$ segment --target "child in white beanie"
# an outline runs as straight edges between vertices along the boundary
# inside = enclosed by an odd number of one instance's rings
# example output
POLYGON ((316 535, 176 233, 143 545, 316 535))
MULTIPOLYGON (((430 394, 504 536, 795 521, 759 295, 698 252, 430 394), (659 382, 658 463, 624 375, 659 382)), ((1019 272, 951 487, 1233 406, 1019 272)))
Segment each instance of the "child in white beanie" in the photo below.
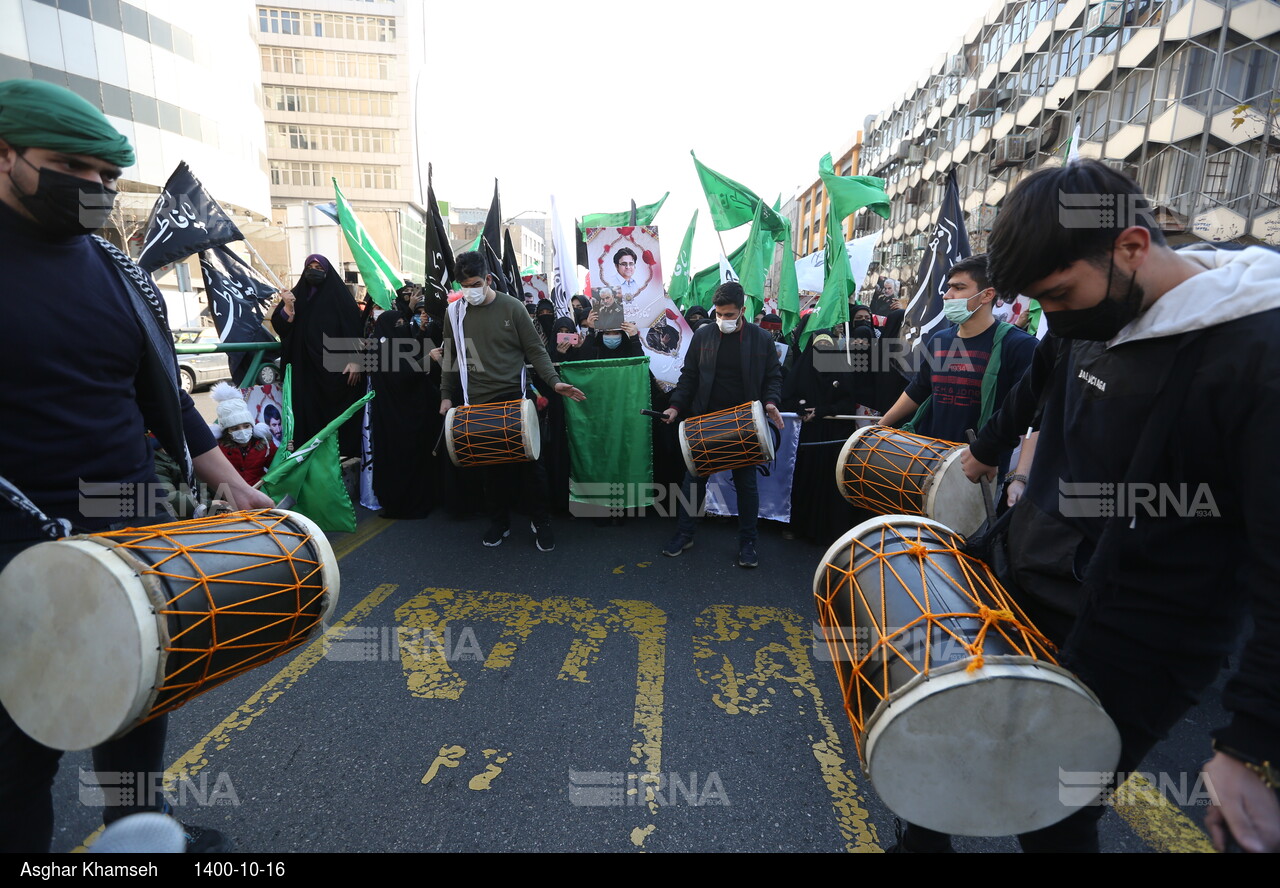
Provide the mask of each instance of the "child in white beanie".
POLYGON ((217 404, 217 420, 210 426, 220 447, 232 465, 246 482, 251 485, 256 484, 266 474, 277 449, 265 424, 255 424, 251 413, 239 390, 227 383, 222 382, 214 385, 209 394, 217 404))

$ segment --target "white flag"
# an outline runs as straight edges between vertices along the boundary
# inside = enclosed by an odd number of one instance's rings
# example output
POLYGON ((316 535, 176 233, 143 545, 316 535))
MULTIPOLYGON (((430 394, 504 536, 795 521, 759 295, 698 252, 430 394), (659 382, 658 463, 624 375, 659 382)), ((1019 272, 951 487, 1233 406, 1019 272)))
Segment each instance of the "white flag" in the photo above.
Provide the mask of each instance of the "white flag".
POLYGON ((730 281, 736 282, 740 279, 723 253, 720 256, 720 279, 722 283, 730 281))
POLYGON ((555 196, 551 195, 551 217, 553 254, 552 281, 552 300, 556 317, 573 317, 570 302, 571 298, 580 292, 576 271, 576 250, 569 247, 569 243, 559 219, 555 196))

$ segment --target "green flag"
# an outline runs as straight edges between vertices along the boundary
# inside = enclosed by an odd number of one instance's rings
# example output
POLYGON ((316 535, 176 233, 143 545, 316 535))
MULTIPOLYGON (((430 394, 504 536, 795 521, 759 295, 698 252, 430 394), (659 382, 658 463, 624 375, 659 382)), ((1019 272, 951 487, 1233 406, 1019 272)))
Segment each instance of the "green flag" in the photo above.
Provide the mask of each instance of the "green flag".
POLYGON ((826 237, 824 245, 824 286, 819 301, 819 306, 807 326, 799 344, 802 351, 814 333, 848 322, 849 316, 848 296, 855 291, 857 285, 852 279, 849 258, 841 226, 830 210, 826 222, 826 237))
POLYGON ((829 152, 820 159, 819 174, 831 201, 831 212, 837 222, 841 222, 862 207, 866 207, 887 220, 890 216, 890 206, 884 179, 870 176, 838 176, 834 173, 832 158, 829 152))
MULTIPOLYGON (((689 305, 698 305, 711 312, 712 300, 716 289, 721 282, 721 268, 718 262, 693 275, 692 282, 692 292, 689 305)), ((744 243, 726 257, 731 267, 736 267, 740 262, 748 244, 744 243)))
POLYGON ((789 236, 789 222, 779 214, 781 204, 780 195, 772 210, 762 201, 757 205, 740 263, 733 265, 746 294, 745 315, 752 319, 763 307, 764 290, 768 272, 774 260, 774 245, 789 236))
POLYGON ((368 292, 376 304, 383 309, 389 309, 396 295, 395 291, 404 286, 403 278, 380 252, 355 215, 334 178, 333 182, 336 194, 337 214, 347 242, 368 292))
POLYGON ((693 290, 692 284, 691 253, 693 240, 695 233, 698 212, 696 208, 687 229, 679 252, 676 261, 669 291, 669 297, 682 311, 688 309, 692 304, 690 300, 693 290))
POLYGON ((782 323, 783 334, 788 336, 798 323, 800 314, 799 294, 794 255, 790 219, 784 219, 785 226, 778 296, 778 308, 782 323))
POLYGON ((260 489, 277 502, 288 495, 296 501, 290 508, 309 518, 325 531, 355 532, 356 526, 355 511, 343 482, 336 434, 336 430, 375 396, 371 390, 302 446, 289 453, 284 447, 279 450, 271 468, 259 483, 260 489))
POLYGON ((691 151, 699 178, 709 205, 714 228, 719 231, 728 230, 752 221, 757 205, 762 203, 761 199, 751 190, 703 165, 691 151))
POLYGON ((561 380, 591 393, 591 397, 582 402, 565 401, 565 417, 570 465, 570 501, 612 510, 652 505, 652 421, 638 412, 651 406, 649 361, 646 357, 567 362, 560 365, 561 380))
POLYGON ((293 437, 295 428, 292 407, 291 385, 292 377, 292 363, 285 366, 282 400, 282 430, 281 441, 283 446, 279 447, 272 461, 271 469, 280 464, 288 454, 286 447, 293 437))
MULTIPOLYGON (((605 213, 589 214, 584 216, 581 223, 583 228, 620 227, 631 225, 631 215, 629 210, 619 213, 605 213)), ((666 192, 657 203, 636 207, 636 225, 643 226, 651 224, 667 198, 670 192, 666 192)))

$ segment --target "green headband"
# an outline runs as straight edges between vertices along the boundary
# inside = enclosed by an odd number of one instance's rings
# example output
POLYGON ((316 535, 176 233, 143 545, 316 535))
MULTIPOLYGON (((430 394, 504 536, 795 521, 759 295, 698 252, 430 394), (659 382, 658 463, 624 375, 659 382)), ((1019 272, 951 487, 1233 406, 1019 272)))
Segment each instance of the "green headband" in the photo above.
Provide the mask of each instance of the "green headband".
POLYGON ((128 140, 113 127, 100 110, 78 95, 63 87, 39 80, 9 80, 0 83, 0 137, 18 147, 35 147, 97 158, 125 168, 134 164, 135 156, 128 140))

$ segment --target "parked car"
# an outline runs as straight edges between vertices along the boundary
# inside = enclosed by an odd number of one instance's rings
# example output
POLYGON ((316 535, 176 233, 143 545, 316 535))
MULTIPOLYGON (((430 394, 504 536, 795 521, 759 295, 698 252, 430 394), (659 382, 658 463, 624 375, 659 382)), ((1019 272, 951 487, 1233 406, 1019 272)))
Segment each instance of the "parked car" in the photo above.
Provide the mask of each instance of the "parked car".
MULTIPOLYGON (((191 354, 178 353, 180 382, 184 391, 191 393, 198 387, 208 387, 219 381, 230 381, 232 377, 227 355, 223 353, 191 354)), ((219 341, 217 332, 212 328, 184 328, 172 331, 176 344, 216 345, 219 341)))

